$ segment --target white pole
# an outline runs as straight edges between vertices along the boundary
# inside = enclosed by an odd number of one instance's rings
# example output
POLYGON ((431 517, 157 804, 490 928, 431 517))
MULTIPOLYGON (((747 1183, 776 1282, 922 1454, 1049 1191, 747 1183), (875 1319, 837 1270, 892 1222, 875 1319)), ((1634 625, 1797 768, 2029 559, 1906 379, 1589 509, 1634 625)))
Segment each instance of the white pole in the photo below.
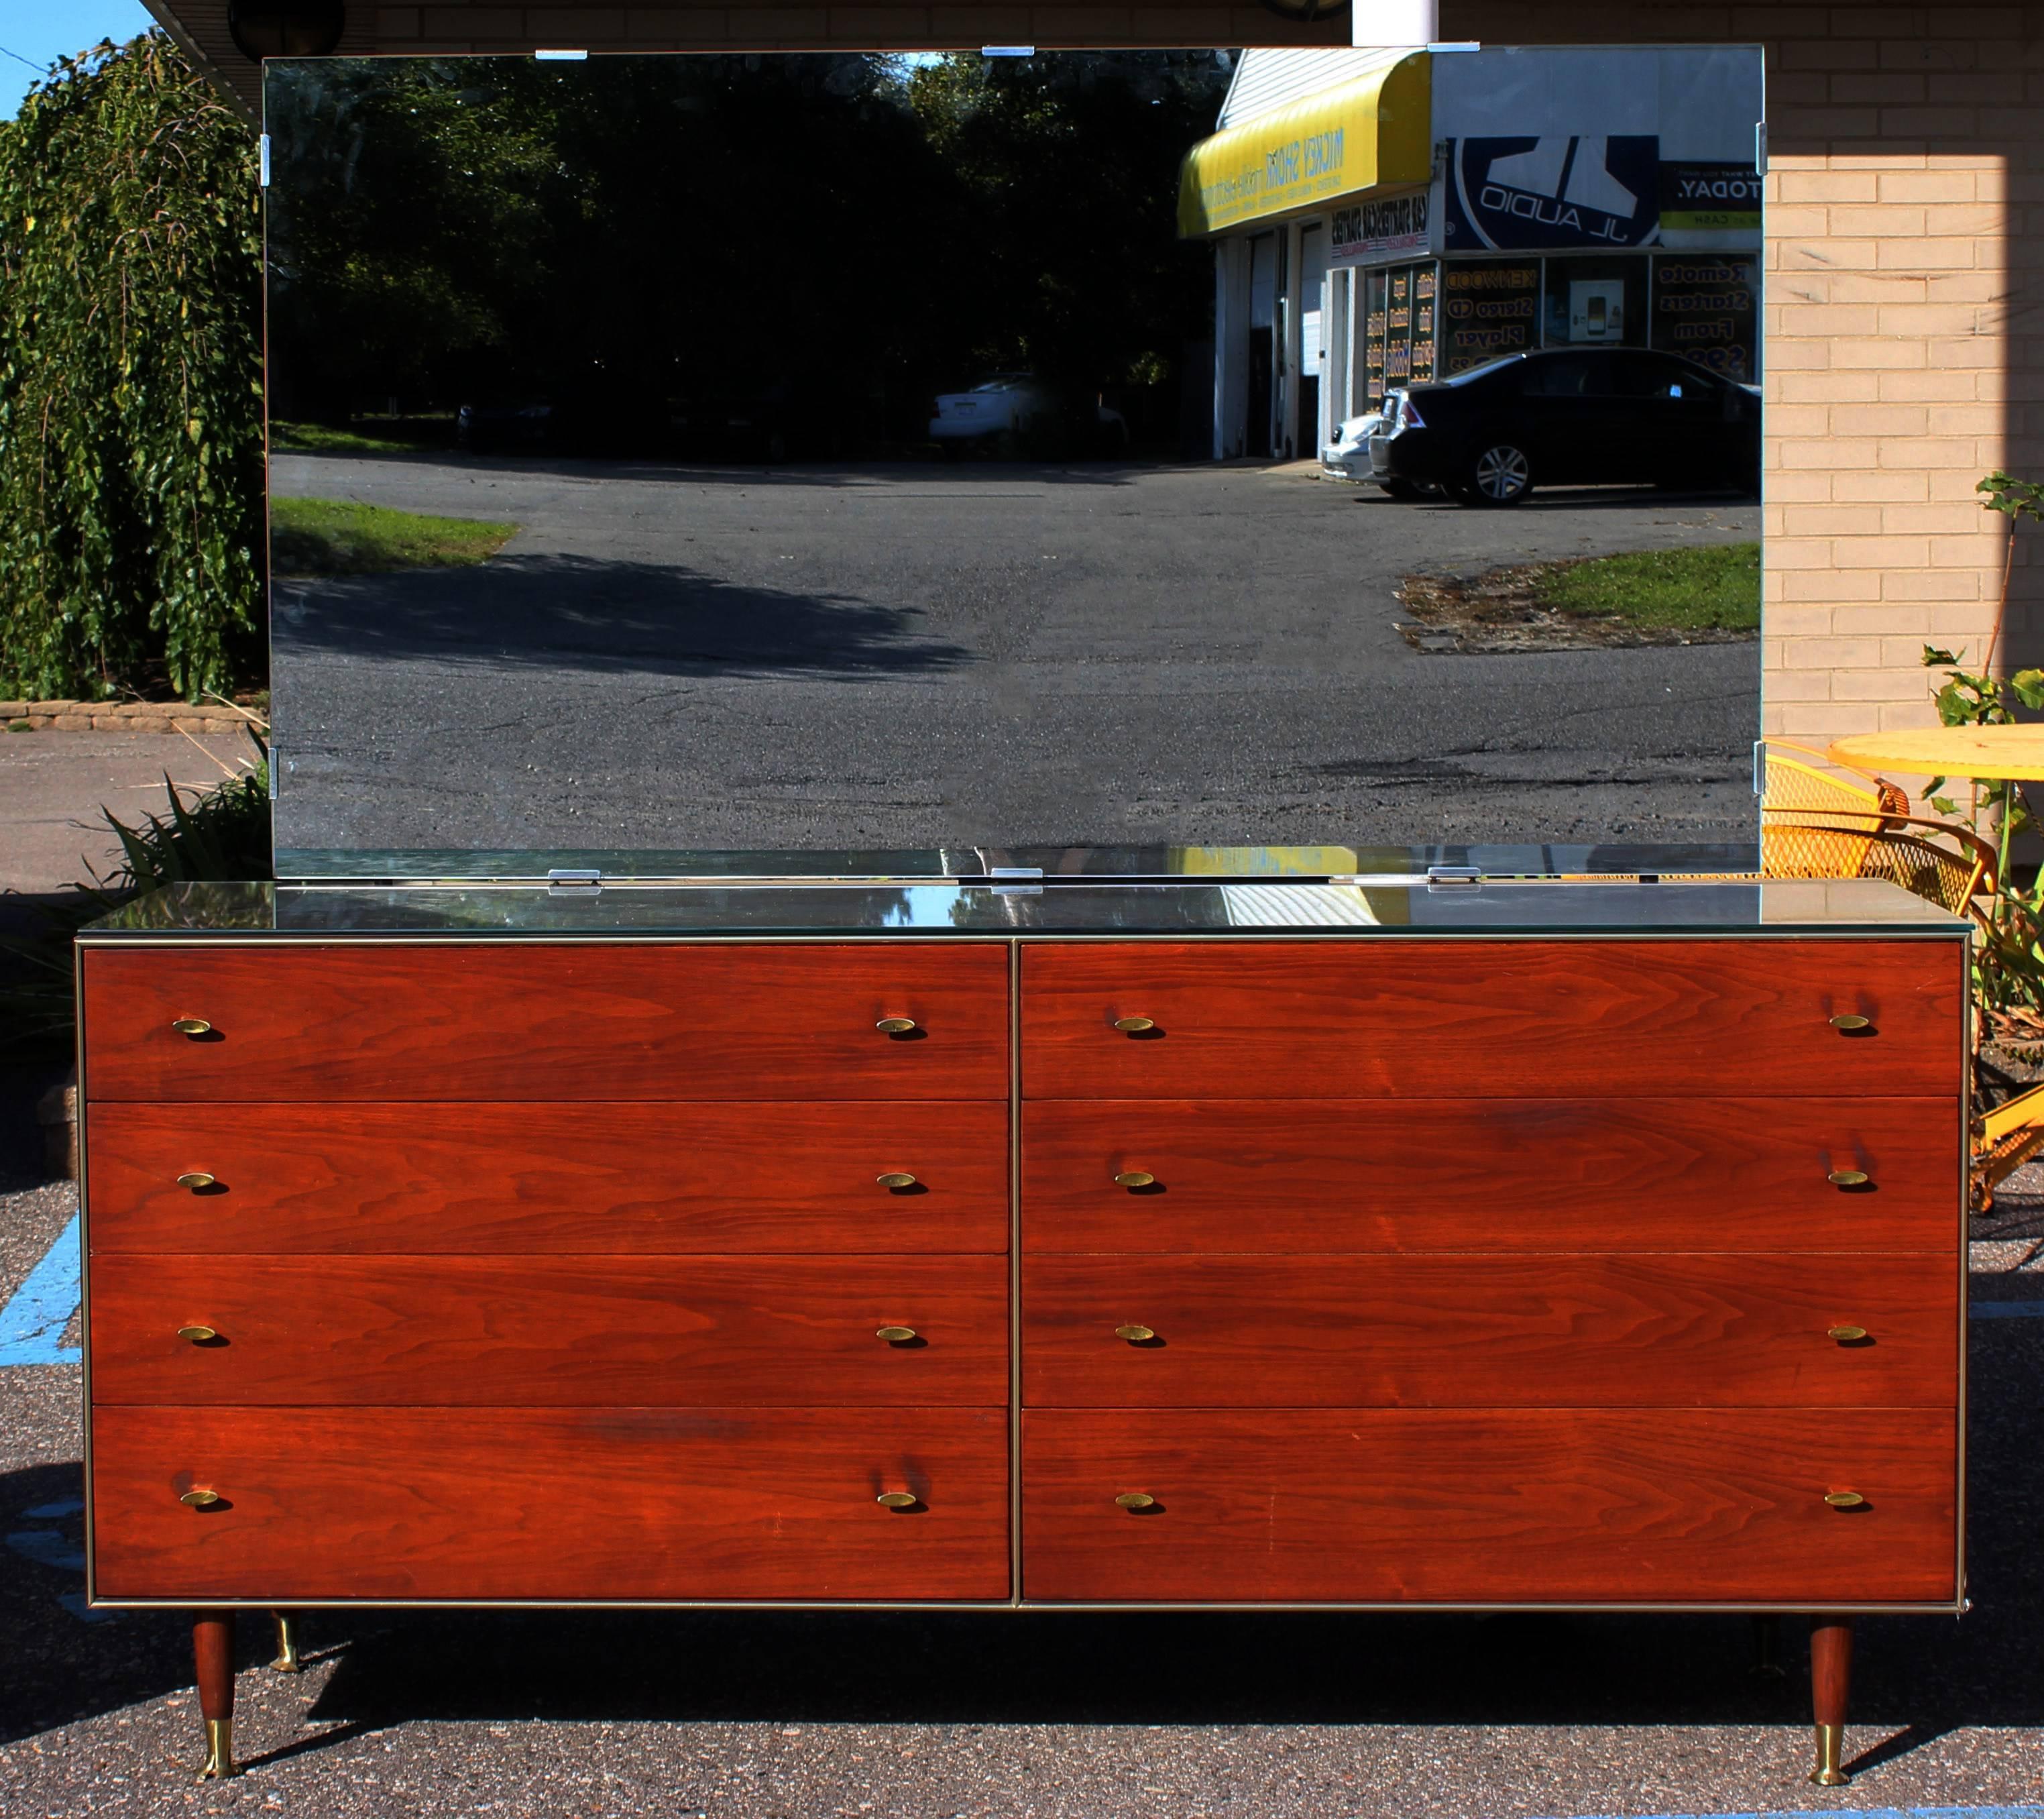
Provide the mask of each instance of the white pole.
POLYGON ((1438 0, 1351 0, 1352 43, 1359 48, 1423 48, 1439 40, 1438 0))

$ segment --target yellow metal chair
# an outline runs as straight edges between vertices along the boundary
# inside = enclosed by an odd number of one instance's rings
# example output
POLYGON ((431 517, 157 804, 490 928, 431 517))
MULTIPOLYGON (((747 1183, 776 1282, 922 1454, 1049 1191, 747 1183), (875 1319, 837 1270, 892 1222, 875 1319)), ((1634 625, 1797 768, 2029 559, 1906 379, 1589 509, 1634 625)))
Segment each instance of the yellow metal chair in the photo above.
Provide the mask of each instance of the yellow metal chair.
MULTIPOLYGON (((1765 748, 1762 828, 1763 878, 1884 878, 1954 913, 1987 921, 1981 903, 1998 889, 1995 849, 1969 830, 1911 813, 1908 798, 1897 786, 1872 774, 1825 772, 1804 760, 1823 755, 1786 742, 1768 741, 1765 748)), ((1991 1209, 1996 1190, 2009 1174, 2044 1151, 2044 1085, 2020 1091, 1975 1118, 1970 1136, 1969 1202, 1977 1212, 1991 1209)))
POLYGON ((1763 878, 1877 878, 1893 882, 1957 914, 1976 913, 1976 898, 1996 889, 1994 850, 1973 833, 1938 819, 1911 813, 1908 795, 1893 783, 1869 773, 1835 774, 1804 761, 1823 755, 1788 741, 1769 741, 1764 745, 1761 874, 1763 878))

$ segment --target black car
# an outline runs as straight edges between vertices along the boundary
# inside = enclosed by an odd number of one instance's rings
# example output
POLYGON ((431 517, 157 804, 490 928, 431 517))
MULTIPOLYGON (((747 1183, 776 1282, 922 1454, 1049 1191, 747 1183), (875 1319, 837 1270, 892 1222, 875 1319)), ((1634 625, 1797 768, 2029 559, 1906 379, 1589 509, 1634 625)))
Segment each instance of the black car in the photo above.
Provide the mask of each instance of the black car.
POLYGON ((1370 440, 1373 477, 1396 498, 1439 487, 1468 504, 1502 506, 1519 503, 1538 485, 1631 483, 1758 491, 1761 404, 1758 393, 1679 356, 1627 348, 1574 348, 1507 356, 1440 382, 1412 385, 1387 393, 1383 422, 1370 440))

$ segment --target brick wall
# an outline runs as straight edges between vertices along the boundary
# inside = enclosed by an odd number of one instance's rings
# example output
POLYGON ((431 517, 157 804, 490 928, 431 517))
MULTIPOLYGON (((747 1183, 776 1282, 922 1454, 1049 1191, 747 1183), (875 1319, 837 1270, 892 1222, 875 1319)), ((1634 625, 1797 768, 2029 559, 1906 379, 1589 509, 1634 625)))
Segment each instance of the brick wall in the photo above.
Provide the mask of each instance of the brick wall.
MULTIPOLYGON (((2044 360, 2037 345, 2044 260, 2044 6, 1549 3, 1550 0, 1443 0, 1443 35, 1498 43, 1762 42, 1767 48, 1771 144, 1767 249, 1765 725, 1772 733, 1820 736, 1931 718, 1920 649, 1927 640, 1984 653, 2001 588, 2005 544, 2000 521, 1978 509, 1973 483, 1997 465, 2044 478, 2044 360)), ((632 0, 521 5, 502 0, 350 0, 346 51, 422 52, 566 47, 659 48, 965 46, 1346 41, 1347 28, 1293 29, 1265 10, 1231 6, 641 4, 632 0)), ((2044 564, 2026 562, 2035 533, 2019 533, 2004 656, 2011 663, 2044 663, 2044 564)), ((246 96, 255 84, 224 36, 225 0, 151 0, 172 15, 246 96)))

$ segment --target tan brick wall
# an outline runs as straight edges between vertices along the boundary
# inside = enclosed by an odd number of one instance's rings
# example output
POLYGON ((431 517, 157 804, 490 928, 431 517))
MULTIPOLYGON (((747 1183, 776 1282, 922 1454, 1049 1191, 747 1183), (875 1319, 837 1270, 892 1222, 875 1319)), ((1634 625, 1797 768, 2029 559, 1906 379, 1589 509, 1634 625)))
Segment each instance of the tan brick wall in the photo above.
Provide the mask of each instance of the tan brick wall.
MULTIPOLYGON (((1931 718, 1920 649, 1927 640, 1984 653, 2001 586, 2005 543, 2000 521, 1980 510, 1973 484, 1997 465, 2044 478, 2044 251, 2035 251, 2044 225, 2044 6, 1696 5, 1675 0, 1443 0, 1443 35, 1494 43, 1755 42, 1767 48, 1770 134, 1765 368, 1768 410, 1764 721, 1769 732, 1814 737, 1931 718)), ((635 0, 350 0, 348 51, 511 50, 545 45, 654 48, 968 46, 996 41, 1042 44, 1344 42, 1347 27, 1298 30, 1255 7, 1137 5, 840 6, 640 4, 635 0)), ((2028 563, 2034 533, 2020 533, 2004 654, 2011 663, 2044 662, 2044 562, 2028 563)), ((225 0, 151 0, 179 18, 245 94, 254 84, 221 31, 225 0)))

